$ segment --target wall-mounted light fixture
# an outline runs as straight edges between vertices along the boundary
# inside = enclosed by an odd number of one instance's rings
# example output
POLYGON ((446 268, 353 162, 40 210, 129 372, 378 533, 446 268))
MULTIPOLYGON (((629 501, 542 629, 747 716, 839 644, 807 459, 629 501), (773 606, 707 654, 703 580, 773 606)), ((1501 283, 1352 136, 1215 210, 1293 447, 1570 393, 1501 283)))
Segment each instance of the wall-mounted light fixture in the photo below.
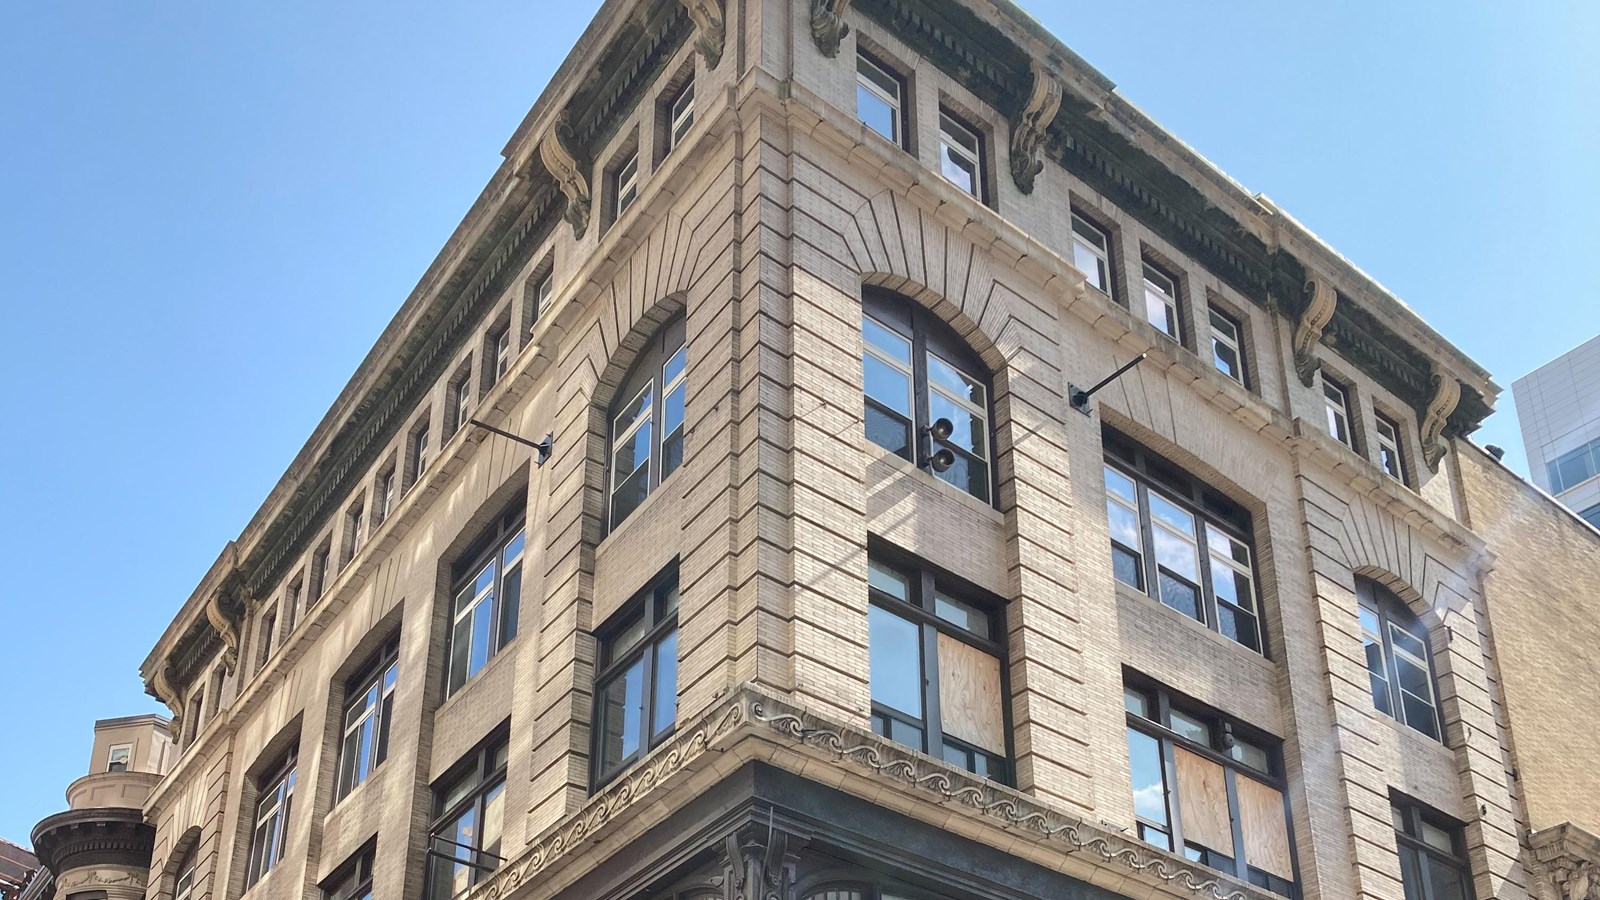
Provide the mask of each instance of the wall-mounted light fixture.
POLYGON ((468 420, 468 424, 475 425, 495 434, 525 445, 535 450, 537 454, 536 466, 541 467, 549 460, 553 447, 553 433, 549 433, 540 441, 536 442, 488 424, 474 418, 468 420))
POLYGON ((1089 401, 1092 395, 1146 359, 1148 351, 1140 354, 1094 385, 1086 390, 1079 388, 1075 385, 1069 383, 1069 400, 1072 407, 1085 415, 1091 415, 1092 411, 1089 405, 1089 401))

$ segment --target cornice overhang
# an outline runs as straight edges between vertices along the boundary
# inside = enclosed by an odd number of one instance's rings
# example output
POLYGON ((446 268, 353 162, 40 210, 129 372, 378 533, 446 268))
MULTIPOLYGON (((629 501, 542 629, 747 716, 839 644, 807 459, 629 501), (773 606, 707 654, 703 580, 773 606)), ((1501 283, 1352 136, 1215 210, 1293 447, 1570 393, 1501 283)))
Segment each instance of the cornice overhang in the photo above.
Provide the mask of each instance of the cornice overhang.
POLYGON ((1532 854, 1533 869, 1537 877, 1552 889, 1557 900, 1593 900, 1600 897, 1600 837, 1572 823, 1568 822, 1531 833, 1527 841, 1532 854))
MULTIPOLYGON (((527 146, 530 123, 547 132, 562 122, 573 136, 570 151, 575 165, 586 171, 599 147, 613 136, 676 51, 696 32, 696 24, 680 0, 608 0, 507 146, 507 158, 250 523, 224 553, 237 556, 233 567, 214 568, 170 625, 141 668, 147 692, 166 703, 177 718, 183 712, 175 703, 185 687, 219 652, 230 667, 236 663, 240 614, 272 589, 308 545, 361 474, 371 464, 449 362, 453 354, 561 216, 587 218, 542 160, 535 164, 539 139, 527 146), (209 583, 226 575, 236 580, 216 594, 209 583)), ((708 20, 702 39, 715 26, 708 20)))
POLYGON ((539 836, 466 895, 466 900, 509 900, 558 890, 550 876, 566 867, 595 861, 589 849, 621 829, 642 830, 663 820, 673 806, 698 795, 754 758, 915 817, 924 813, 946 829, 1088 881, 1117 880, 1140 896, 1229 900, 1266 900, 1274 895, 1055 808, 1027 794, 984 779, 858 728, 813 714, 748 682, 731 692, 698 718, 684 722, 675 735, 617 780, 593 795, 579 811, 539 836))
POLYGON ((1311 298, 1302 291, 1314 269, 1330 273, 1340 301, 1318 340, 1339 352, 1423 415, 1438 394, 1433 376, 1454 380, 1462 387, 1460 401, 1450 410, 1442 436, 1467 435, 1490 413, 1500 390, 1480 367, 1437 334, 1411 310, 1262 195, 1250 193, 1115 92, 1114 85, 1008 0, 856 0, 853 8, 887 28, 1013 122, 1022 124, 1037 82, 1030 69, 1051 76, 1066 89, 1046 132, 1044 155, 1096 189, 1253 302, 1297 320, 1311 298))
POLYGON ((31 834, 34 851, 43 864, 60 879, 63 873, 86 866, 101 865, 148 869, 155 839, 154 827, 146 823, 141 810, 130 808, 91 808, 58 813, 40 821, 31 834))

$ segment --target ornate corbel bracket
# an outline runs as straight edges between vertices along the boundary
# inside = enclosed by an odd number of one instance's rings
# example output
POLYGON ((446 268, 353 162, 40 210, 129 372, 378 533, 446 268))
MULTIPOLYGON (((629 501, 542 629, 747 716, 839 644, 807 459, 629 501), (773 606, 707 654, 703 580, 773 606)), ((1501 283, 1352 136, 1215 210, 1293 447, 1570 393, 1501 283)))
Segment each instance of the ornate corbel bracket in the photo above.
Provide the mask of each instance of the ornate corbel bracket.
POLYGON ((1328 283, 1313 274, 1304 284, 1305 304, 1296 324, 1293 343, 1295 369, 1303 385, 1310 387, 1320 364, 1315 352, 1316 345, 1320 342, 1323 331, 1333 316, 1336 306, 1336 293, 1328 283))
POLYGON ((1425 411, 1421 425, 1420 434, 1424 461, 1430 470, 1436 473, 1440 462, 1448 450, 1445 433, 1449 419, 1459 403, 1461 392, 1461 384, 1453 377, 1436 369, 1431 378, 1433 397, 1425 411))
POLYGON ((839 51, 841 39, 849 33, 848 25, 844 21, 844 16, 852 0, 812 0, 811 9, 811 26, 813 38, 820 52, 826 57, 835 58, 839 51))
POLYGON ((1040 155, 1049 127, 1058 112, 1063 97, 1063 88, 1060 82, 1046 71, 1036 60, 1030 65, 1032 76, 1032 90, 1025 106, 1013 122, 1010 152, 1010 166, 1015 184, 1024 194, 1032 194, 1036 177, 1044 169, 1040 155))
POLYGON ((169 726, 172 734, 176 736, 182 734, 182 705, 168 678, 168 670, 164 661, 158 664, 146 685, 146 692, 152 695, 167 707, 171 713, 169 726))
POLYGON ((726 37, 723 4, 722 0, 680 0, 697 29, 698 34, 696 47, 705 59, 708 68, 715 69, 719 63, 723 53, 726 37))
POLYGON ((549 130, 539 144, 540 158, 557 182, 568 203, 563 216, 573 229, 575 238, 581 239, 586 231, 592 207, 592 197, 589 185, 577 160, 571 151, 562 135, 567 131, 565 112, 554 126, 549 130))
MULTIPOLYGON (((779 828, 755 823, 725 836, 724 847, 729 874, 725 896, 729 900, 785 900, 789 897, 793 870, 791 855, 791 834, 779 828)), ((796 838, 794 850, 805 843, 804 838, 796 838)))

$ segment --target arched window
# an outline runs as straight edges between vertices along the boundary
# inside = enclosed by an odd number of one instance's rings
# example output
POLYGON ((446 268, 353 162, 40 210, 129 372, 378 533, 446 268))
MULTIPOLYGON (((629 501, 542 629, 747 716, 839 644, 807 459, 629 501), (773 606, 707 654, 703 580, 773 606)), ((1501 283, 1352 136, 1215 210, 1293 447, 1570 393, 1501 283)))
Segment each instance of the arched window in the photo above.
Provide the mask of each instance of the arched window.
POLYGON ((1375 581, 1357 577, 1356 584, 1363 641, 1374 704, 1379 711, 1437 740, 1442 740, 1436 682, 1432 667, 1432 653, 1426 628, 1399 597, 1375 581))
POLYGON ((174 900, 191 900, 195 895, 195 877, 197 865, 197 851, 198 840, 195 846, 189 847, 178 867, 173 896, 174 900))
POLYGON ((992 386, 987 368, 946 323, 918 305, 884 291, 868 288, 863 293, 865 427, 868 439, 985 502, 992 502, 994 481, 990 405, 992 386))
POLYGON ((608 412, 609 431, 608 454, 607 524, 613 529, 623 521, 681 464, 683 456, 686 379, 685 319, 680 315, 663 325, 640 352, 632 370, 624 380, 608 412))

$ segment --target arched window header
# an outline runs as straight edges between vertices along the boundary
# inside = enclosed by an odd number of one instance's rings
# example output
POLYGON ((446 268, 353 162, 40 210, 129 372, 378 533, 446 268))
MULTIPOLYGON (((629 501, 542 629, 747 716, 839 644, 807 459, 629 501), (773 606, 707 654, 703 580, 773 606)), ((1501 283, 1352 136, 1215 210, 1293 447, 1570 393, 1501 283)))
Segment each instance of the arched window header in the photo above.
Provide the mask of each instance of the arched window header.
POLYGON ((863 362, 866 435, 872 441, 985 502, 993 502, 992 380, 988 368, 948 324, 921 306, 892 293, 870 287, 863 290, 863 362))
POLYGON ((608 409, 607 498, 607 527, 613 529, 628 517, 682 462, 684 441, 687 356, 685 341, 685 318, 681 313, 662 325, 645 344, 608 409))

